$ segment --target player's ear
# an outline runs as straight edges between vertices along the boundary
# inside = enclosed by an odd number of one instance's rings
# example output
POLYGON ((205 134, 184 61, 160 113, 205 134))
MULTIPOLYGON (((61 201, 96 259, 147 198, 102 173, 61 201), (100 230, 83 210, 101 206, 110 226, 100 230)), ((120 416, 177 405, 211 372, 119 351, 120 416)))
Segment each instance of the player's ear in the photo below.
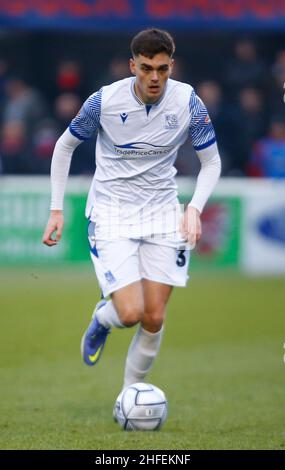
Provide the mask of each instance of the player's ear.
POLYGON ((169 75, 171 75, 173 71, 174 61, 174 59, 171 59, 170 64, 170 71, 169 75))
POLYGON ((130 58, 129 63, 131 73, 134 75, 136 74, 136 67, 135 62, 133 58, 130 58))

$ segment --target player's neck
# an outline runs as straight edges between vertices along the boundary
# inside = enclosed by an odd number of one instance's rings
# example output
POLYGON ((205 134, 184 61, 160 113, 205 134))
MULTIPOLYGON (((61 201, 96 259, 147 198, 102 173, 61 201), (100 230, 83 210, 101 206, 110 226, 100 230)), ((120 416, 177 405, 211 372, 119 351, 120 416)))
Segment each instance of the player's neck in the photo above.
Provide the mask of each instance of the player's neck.
POLYGON ((158 102, 161 98, 163 94, 163 93, 154 101, 150 101, 144 96, 143 95, 140 91, 139 86, 138 88, 136 81, 134 84, 134 91, 136 95, 139 99, 140 101, 146 105, 152 105, 158 102))

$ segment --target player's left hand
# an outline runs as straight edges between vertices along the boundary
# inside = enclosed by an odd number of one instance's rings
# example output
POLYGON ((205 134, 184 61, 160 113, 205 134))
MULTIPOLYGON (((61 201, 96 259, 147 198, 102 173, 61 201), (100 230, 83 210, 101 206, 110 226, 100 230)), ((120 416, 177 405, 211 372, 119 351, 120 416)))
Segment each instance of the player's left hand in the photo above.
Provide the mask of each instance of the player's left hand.
POLYGON ((193 248, 200 239, 202 234, 202 230, 200 216, 200 212, 194 207, 188 205, 183 215, 180 228, 182 236, 193 248))

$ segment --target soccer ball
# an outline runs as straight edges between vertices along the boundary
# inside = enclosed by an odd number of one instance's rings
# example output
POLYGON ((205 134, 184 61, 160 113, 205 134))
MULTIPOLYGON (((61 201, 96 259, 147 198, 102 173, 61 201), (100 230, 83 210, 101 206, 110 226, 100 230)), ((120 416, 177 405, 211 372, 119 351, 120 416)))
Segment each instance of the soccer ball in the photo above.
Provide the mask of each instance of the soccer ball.
POLYGON ((168 407, 167 400, 163 391, 151 384, 141 383, 134 383, 122 391, 117 398, 114 409, 114 418, 124 430, 135 431, 147 431, 158 430, 166 420, 168 407))

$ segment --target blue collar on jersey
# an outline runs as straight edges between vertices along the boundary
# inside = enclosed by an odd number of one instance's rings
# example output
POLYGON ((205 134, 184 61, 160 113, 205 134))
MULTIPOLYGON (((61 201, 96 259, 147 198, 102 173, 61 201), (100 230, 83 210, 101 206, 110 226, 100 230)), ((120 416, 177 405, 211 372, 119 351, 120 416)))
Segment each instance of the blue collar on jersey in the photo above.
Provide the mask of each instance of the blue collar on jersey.
POLYGON ((158 106, 161 102, 163 99, 165 95, 168 84, 169 83, 166 83, 164 91, 162 95, 159 99, 159 100, 152 104, 146 104, 139 99, 135 92, 135 76, 131 81, 131 93, 136 101, 142 106, 146 106, 149 112, 151 106, 158 106))

